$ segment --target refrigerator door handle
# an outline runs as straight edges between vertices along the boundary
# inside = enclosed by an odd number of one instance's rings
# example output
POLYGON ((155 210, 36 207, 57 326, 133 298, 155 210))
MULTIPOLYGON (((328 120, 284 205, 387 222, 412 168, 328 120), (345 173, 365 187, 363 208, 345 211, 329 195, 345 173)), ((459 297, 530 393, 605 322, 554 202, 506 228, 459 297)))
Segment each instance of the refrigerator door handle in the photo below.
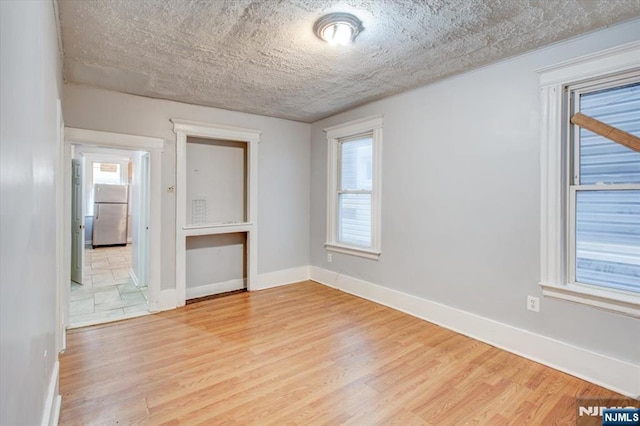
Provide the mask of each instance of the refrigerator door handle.
POLYGON ((95 216, 94 220, 98 220, 99 218, 99 208, 100 204, 98 203, 97 203, 94 205, 95 209, 95 216))

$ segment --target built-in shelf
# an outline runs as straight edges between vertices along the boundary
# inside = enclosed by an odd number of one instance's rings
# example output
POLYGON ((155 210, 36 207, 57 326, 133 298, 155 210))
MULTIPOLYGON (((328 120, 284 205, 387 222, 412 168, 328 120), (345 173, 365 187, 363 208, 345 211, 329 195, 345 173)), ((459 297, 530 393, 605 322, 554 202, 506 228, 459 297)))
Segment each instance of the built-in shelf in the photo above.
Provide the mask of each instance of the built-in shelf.
MULTIPOLYGON (((187 273, 186 268, 187 238, 240 233, 245 234, 246 284, 248 290, 257 283, 257 151, 260 138, 260 131, 177 119, 172 119, 176 136, 176 160, 177 169, 176 192, 176 290, 179 306, 186 301, 187 273)), ((191 255, 190 267, 198 268, 201 262, 196 266, 191 255)), ((216 283, 204 287, 214 288, 216 283)))
POLYGON ((186 236, 210 235, 219 234, 223 234, 243 232, 248 232, 252 230, 253 224, 248 222, 236 223, 212 225, 188 225, 183 227, 183 230, 186 236))

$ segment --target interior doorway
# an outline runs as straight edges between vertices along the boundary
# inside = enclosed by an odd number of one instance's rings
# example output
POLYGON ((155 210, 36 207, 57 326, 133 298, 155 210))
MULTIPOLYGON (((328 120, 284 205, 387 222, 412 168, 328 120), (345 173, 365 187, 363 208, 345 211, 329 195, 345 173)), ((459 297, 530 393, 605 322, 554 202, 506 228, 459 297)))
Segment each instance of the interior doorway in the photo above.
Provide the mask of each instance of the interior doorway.
MULTIPOLYGON (((59 280, 59 319, 62 332, 60 337, 61 349, 64 349, 65 330, 70 327, 69 315, 71 286, 72 224, 72 162, 75 147, 79 146, 140 152, 141 170, 145 161, 148 172, 146 190, 138 196, 148 200, 146 212, 147 223, 144 227, 146 238, 140 240, 146 242, 146 272, 148 311, 155 312, 175 306, 170 294, 161 291, 160 277, 161 261, 161 216, 160 212, 161 198, 161 168, 164 140, 159 138, 65 127, 63 150, 61 157, 61 169, 64 179, 60 187, 61 216, 63 226, 61 230, 61 276, 59 280)), ((136 262, 136 242, 134 238, 131 245, 132 265, 136 262)), ((136 225, 135 221, 132 225, 133 234, 136 225)), ((139 198, 134 193, 133 200, 139 198)), ((84 248, 81 252, 85 254, 84 248)))
POLYGON ((108 148, 74 143, 71 148, 72 164, 72 209, 71 278, 69 292, 69 327, 73 328, 129 318, 149 314, 148 269, 149 250, 148 241, 149 217, 150 153, 145 151, 108 148))

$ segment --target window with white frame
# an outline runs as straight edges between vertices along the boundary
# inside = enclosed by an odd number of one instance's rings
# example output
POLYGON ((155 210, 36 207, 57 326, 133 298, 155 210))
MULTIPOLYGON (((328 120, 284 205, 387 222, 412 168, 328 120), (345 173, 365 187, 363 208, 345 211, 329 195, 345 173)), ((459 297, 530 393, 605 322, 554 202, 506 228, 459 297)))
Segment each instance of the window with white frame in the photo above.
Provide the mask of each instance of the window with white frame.
MULTIPOLYGON (((573 125, 571 129, 568 144, 570 150, 569 227, 570 282, 590 285, 615 290, 621 290, 640 293, 640 153, 586 129, 573 125)), ((609 80, 597 80, 567 88, 570 98, 571 117, 578 112, 632 134, 640 137, 640 76, 636 75, 609 80)))
POLYGON ((542 116, 542 158, 541 285, 546 296, 582 303, 633 316, 640 316, 640 153, 570 121, 578 113, 640 138, 640 43, 631 43, 604 52, 541 70, 542 116))
POLYGON ((382 138, 382 117, 376 116, 325 129, 328 142, 328 155, 327 238, 325 246, 327 250, 375 259, 380 255, 380 199, 381 178, 380 173, 382 138))

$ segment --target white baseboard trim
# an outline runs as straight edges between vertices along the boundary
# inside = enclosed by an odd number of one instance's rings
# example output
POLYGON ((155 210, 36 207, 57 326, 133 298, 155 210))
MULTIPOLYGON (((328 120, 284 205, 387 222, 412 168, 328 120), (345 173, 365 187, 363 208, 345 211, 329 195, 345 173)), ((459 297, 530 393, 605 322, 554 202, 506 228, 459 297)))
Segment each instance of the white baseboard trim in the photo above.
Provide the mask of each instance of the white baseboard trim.
POLYGON ((323 284, 387 306, 441 326, 475 339, 585 380, 630 397, 637 398, 640 394, 640 366, 578 347, 541 335, 438 303, 347 276, 315 266, 310 266, 310 279, 323 284))
POLYGON ((259 275, 257 285, 251 287, 251 290, 261 290, 284 285, 305 281, 310 279, 310 266, 302 266, 288 269, 280 270, 259 275))
POLYGON ((61 397, 58 393, 59 373, 59 362, 55 361, 52 373, 51 373, 49 385, 41 422, 42 426, 51 426, 58 425, 58 423, 61 405, 61 397))
POLYGON ((196 287, 186 287, 186 299, 192 299, 215 294, 227 292, 246 288, 246 279, 236 279, 228 281, 208 284, 196 287))
POLYGON ((176 289, 169 289, 167 290, 161 290, 158 297, 157 301, 149 300, 149 309, 151 313, 156 312, 174 309, 179 306, 178 300, 177 293, 176 289))
MULTIPOLYGON (((310 279, 310 266, 302 266, 258 275, 257 285, 252 286, 251 290, 261 290, 274 287, 305 281, 310 279)), ((246 287, 246 282, 242 279, 219 283, 217 283, 186 289, 186 299, 201 297, 208 295, 227 291, 231 291, 246 287)), ((149 306, 150 312, 156 312, 174 309, 179 306, 183 306, 185 303, 179 303, 176 289, 170 289, 161 291, 157 301, 150 301, 149 306)), ((135 274, 131 270, 131 275, 135 282, 135 274)))

